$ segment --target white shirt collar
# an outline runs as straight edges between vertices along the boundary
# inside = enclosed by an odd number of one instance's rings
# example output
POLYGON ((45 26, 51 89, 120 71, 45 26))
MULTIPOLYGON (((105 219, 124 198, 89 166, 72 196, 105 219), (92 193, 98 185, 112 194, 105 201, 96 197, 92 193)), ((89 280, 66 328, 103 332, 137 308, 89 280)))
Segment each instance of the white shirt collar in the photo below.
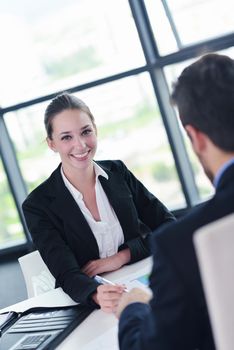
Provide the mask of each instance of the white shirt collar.
MULTIPOLYGON (((62 168, 62 165, 60 169, 61 175, 62 177, 65 185, 69 190, 75 199, 83 199, 83 195, 74 187, 66 177, 62 168)), ((95 174, 96 176, 96 182, 98 178, 100 176, 101 176, 105 177, 108 181, 108 175, 97 163, 93 162, 95 174)))
POLYGON ((96 174, 96 178, 97 180, 98 176, 102 176, 106 178, 108 181, 108 174, 95 162, 93 162, 94 166, 95 174, 96 174))

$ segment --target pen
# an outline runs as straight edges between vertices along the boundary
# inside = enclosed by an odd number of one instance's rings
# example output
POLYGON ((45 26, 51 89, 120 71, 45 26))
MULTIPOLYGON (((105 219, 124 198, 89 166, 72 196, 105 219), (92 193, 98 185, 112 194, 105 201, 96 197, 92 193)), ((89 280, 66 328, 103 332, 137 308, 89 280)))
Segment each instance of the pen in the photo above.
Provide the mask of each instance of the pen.
MULTIPOLYGON (((116 285, 116 283, 113 283, 113 282, 106 279, 98 275, 97 274, 94 278, 98 283, 103 284, 116 285)), ((128 292, 130 291, 126 288, 124 288, 125 293, 126 292, 128 292)))

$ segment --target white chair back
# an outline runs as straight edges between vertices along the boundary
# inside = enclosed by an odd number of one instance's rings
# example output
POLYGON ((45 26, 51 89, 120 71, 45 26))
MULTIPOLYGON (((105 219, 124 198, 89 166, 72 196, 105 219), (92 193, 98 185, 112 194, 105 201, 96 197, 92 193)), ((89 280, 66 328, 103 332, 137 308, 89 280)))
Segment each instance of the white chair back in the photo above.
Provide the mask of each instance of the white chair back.
POLYGON ((28 294, 28 298, 30 298, 39 295, 48 291, 55 288, 55 279, 44 262, 38 250, 23 256, 18 259, 24 278, 28 294))
POLYGON ((234 276, 233 272, 234 266, 234 213, 227 216, 201 228, 194 234, 194 243, 199 265, 203 285, 207 303, 213 333, 216 346, 218 350, 234 350, 234 276))

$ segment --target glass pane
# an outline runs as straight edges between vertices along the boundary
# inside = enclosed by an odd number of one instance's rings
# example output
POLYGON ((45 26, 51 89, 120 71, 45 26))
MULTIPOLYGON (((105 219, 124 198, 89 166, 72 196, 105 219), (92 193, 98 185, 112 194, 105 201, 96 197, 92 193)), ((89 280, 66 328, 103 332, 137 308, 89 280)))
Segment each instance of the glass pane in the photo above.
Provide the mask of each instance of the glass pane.
POLYGON ((10 0, 0 2, 0 42, 1 46, 0 65, 0 106, 7 106, 56 91, 64 90, 74 86, 146 64, 144 58, 137 33, 128 2, 124 0, 113 1, 105 0, 94 1, 90 0, 42 0, 38 2, 27 0, 10 0))
MULTIPOLYGON (((96 159, 121 159, 146 186, 152 192, 168 206, 172 208, 185 207, 185 202, 178 179, 174 162, 165 131, 155 99, 149 77, 147 73, 124 79, 80 92, 77 96, 84 100, 89 106, 95 117, 98 129, 99 145, 96 159)), ((58 156, 48 149, 44 141, 45 137, 42 118, 45 105, 39 105, 13 113, 9 113, 5 119, 11 136, 15 143, 23 175, 30 189, 51 173, 52 169, 56 167, 59 162, 58 156), (15 127, 20 119, 21 129, 17 127, 17 136, 15 127)))
MULTIPOLYGON (((207 178, 197 158, 192 150, 192 148, 187 136, 184 131, 183 127, 181 127, 184 139, 189 156, 194 172, 196 181, 199 191, 202 200, 207 199, 211 195, 212 195, 214 191, 213 187, 210 182, 207 178)), ((195 59, 185 61, 181 63, 168 66, 164 69, 168 84, 170 90, 171 90, 173 82, 176 82, 177 77, 181 74, 182 70, 198 58, 193 58, 195 59)), ((229 56, 234 59, 234 47, 229 49, 218 52, 221 54, 224 54, 229 56)))
POLYGON ((233 32, 234 27, 233 22, 233 18, 234 4, 233 0, 201 0, 197 1, 191 0, 167 0, 168 5, 169 7, 183 45, 186 45, 205 40, 224 35, 233 32))
POLYGON ((47 103, 42 103, 37 105, 5 114, 4 119, 11 138, 16 150, 17 158, 19 162, 23 177, 26 183, 27 188, 29 192, 42 182, 53 170, 58 164, 59 160, 57 154, 52 152, 47 146, 46 135, 44 129, 44 113, 47 103))
POLYGON ((11 246, 20 244, 26 241, 22 226, 10 191, 5 173, 3 167, 2 162, 0 157, 0 196, 1 200, 0 211, 0 250, 11 246))
POLYGON ((151 26, 154 34, 159 52, 162 56, 177 51, 178 47, 177 46, 176 41, 169 22, 164 9, 161 1, 149 0, 145 0, 145 3, 148 14, 150 21, 151 26))

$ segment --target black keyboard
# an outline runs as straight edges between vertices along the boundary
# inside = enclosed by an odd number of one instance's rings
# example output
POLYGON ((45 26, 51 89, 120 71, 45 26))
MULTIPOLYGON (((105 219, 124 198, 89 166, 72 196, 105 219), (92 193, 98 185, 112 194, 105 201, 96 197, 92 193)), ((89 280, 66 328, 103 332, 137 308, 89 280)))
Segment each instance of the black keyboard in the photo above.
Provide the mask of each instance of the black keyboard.
POLYGON ((33 335, 27 336, 22 339, 19 344, 15 345, 17 346, 12 348, 14 348, 14 350, 31 350, 38 349, 40 345, 41 345, 52 336, 49 334, 40 334, 38 335, 33 335))
POLYGON ((5 331, 0 339, 0 350, 52 350, 56 348, 60 342, 64 340, 68 334, 72 332, 94 309, 83 305, 78 305, 73 307, 49 308, 38 308, 29 310, 21 315, 10 328, 5 331))

